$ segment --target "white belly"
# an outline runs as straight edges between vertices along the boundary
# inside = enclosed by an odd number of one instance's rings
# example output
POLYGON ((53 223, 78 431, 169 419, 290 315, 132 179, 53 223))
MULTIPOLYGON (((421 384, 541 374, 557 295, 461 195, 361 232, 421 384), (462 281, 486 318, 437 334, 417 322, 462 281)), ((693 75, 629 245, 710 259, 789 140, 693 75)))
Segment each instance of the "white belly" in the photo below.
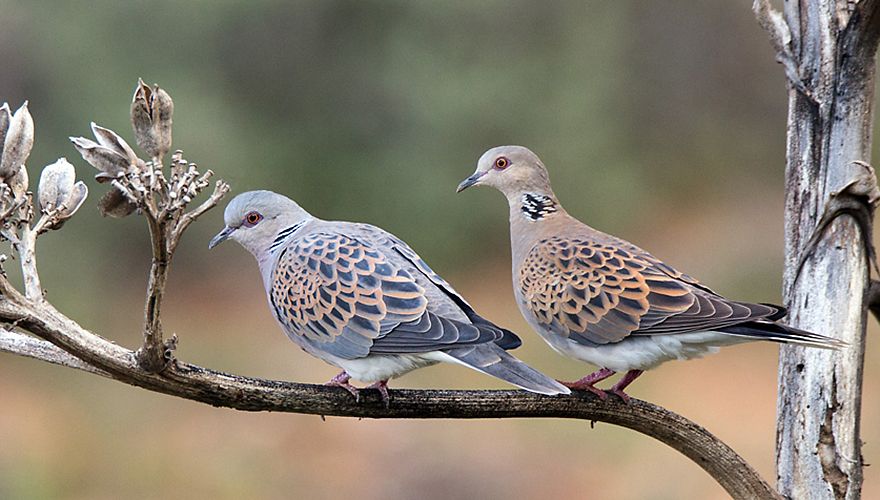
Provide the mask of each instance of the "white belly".
POLYGON ((353 378, 362 382, 370 383, 387 380, 401 376, 413 370, 435 364, 439 361, 432 353, 393 355, 373 355, 363 358, 350 360, 341 358, 320 351, 310 353, 326 362, 342 369, 353 378))
POLYGON ((593 347, 581 344, 555 334, 542 335, 551 347, 567 356, 618 372, 633 370, 649 370, 667 361, 693 359, 717 352, 721 346, 730 345, 746 342, 750 339, 710 331, 679 334, 629 337, 620 342, 593 347))

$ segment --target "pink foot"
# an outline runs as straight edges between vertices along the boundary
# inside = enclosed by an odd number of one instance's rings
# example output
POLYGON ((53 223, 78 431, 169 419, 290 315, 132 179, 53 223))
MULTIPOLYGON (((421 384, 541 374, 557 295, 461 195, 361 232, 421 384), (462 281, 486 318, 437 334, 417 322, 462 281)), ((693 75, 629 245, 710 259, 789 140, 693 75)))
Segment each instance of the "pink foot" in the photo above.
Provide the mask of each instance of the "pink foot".
POLYGON ((336 387, 341 387, 345 389, 353 395, 358 403, 360 402, 360 396, 358 388, 355 387, 349 383, 350 377, 344 370, 323 385, 327 386, 336 387))
POLYGON ((623 390, 644 372, 641 370, 630 370, 609 390, 611 392, 619 396, 626 404, 630 404, 630 397, 623 390))
POLYGON ((390 400, 391 400, 388 388, 387 386, 388 380, 378 381, 379 382, 374 383, 367 387, 369 389, 375 389, 380 392, 381 398, 385 405, 386 409, 390 407, 390 400))
POLYGON ((606 379, 615 374, 615 371, 605 368, 599 370, 590 374, 579 380, 571 382, 559 381, 562 385, 574 390, 585 390, 596 394, 601 400, 605 400, 607 396, 606 392, 600 389, 594 387, 594 384, 606 379))

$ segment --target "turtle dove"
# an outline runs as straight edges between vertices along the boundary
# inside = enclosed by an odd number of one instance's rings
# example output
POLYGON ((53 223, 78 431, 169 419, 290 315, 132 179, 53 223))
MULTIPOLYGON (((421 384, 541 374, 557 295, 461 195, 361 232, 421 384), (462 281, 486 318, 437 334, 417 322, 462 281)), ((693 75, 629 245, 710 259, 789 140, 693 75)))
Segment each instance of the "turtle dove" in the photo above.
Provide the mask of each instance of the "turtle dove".
POLYGON ((479 159, 475 173, 458 185, 458 192, 475 185, 489 185, 501 191, 508 199, 515 299, 527 322, 559 353, 598 366, 599 370, 577 381, 564 383, 567 387, 594 392, 604 400, 606 393, 593 385, 619 372, 627 372, 610 390, 628 402, 624 389, 643 372, 669 360, 697 358, 716 351, 722 346, 757 340, 765 340, 824 348, 839 348, 846 344, 837 340, 787 326, 778 322, 787 312, 780 306, 732 301, 717 294, 691 277, 676 270, 635 245, 592 228, 567 213, 553 192, 545 166, 533 152, 522 146, 501 146, 489 150, 479 159))

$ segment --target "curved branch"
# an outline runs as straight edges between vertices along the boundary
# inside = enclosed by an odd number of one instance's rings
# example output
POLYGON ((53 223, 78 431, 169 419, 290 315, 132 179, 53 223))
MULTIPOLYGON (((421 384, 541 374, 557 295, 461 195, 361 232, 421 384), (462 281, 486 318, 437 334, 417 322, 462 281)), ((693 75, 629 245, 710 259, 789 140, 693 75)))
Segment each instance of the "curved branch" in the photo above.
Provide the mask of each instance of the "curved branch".
POLYGON ((134 353, 84 329, 46 303, 37 307, 17 301, 16 291, 7 289, 11 294, 0 299, 0 319, 41 337, 44 341, 18 334, 9 334, 31 339, 14 349, 0 337, 0 349, 89 371, 150 390, 212 405, 247 411, 274 411, 331 416, 370 418, 474 419, 479 418, 567 418, 604 422, 628 428, 659 440, 690 458, 714 478, 734 498, 779 498, 754 469, 733 450, 702 427, 677 414, 655 405, 634 399, 629 405, 615 399, 603 401, 588 393, 551 397, 515 390, 392 390, 392 405, 387 409, 377 391, 366 390, 360 403, 356 403, 346 390, 340 388, 244 377, 216 371, 174 360, 162 373, 152 373, 139 366, 134 353), (74 355, 79 366, 75 366, 68 352, 74 355))
POLYGON ((11 353, 61 366, 77 369, 90 373, 110 377, 109 374, 86 363, 74 356, 44 340, 35 338, 31 336, 0 328, 0 352, 6 352, 11 353))

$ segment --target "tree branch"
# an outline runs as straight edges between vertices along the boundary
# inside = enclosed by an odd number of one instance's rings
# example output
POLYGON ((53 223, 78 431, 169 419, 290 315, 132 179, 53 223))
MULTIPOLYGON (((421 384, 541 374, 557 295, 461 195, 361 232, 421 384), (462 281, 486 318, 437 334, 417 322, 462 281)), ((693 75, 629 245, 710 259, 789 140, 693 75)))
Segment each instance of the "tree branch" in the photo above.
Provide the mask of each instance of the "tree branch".
POLYGON ((78 369, 90 373, 110 377, 109 374, 88 364, 47 341, 6 329, 0 328, 0 352, 6 352, 11 353, 61 366, 78 369))
MULTIPOLYGON (((859 498, 863 479, 860 428, 866 313, 869 281, 875 254, 871 239, 878 192, 872 169, 865 161, 871 156, 876 51, 880 25, 877 0, 806 0, 784 3, 784 16, 773 15, 772 21, 787 25, 789 41, 785 44, 809 94, 790 88, 787 126, 784 301, 789 308, 787 323, 800 329, 830 333, 850 346, 836 353, 785 346, 780 349, 776 466, 779 493, 789 498, 859 498)), ((756 0, 755 14, 763 27, 768 25, 769 0, 756 0)), ((779 34, 770 33, 771 43, 779 54, 779 34)), ((786 65, 786 78, 792 80, 790 68, 786 65)))
POLYGON ((91 372, 150 390, 216 406, 248 411, 271 411, 331 416, 367 418, 473 419, 480 418, 570 418, 618 425, 657 439, 685 455, 706 471, 733 497, 738 499, 779 498, 755 470, 733 450, 702 427, 677 414, 656 405, 633 399, 629 405, 612 398, 603 402, 590 393, 577 393, 570 396, 546 396, 515 390, 392 390, 392 403, 387 409, 377 391, 365 390, 359 404, 342 388, 242 377, 176 361, 161 373, 148 372, 136 360, 135 353, 87 331, 54 309, 19 308, 7 299, 0 300, 0 317, 52 342, 48 342, 0 329, 0 350, 91 372))

